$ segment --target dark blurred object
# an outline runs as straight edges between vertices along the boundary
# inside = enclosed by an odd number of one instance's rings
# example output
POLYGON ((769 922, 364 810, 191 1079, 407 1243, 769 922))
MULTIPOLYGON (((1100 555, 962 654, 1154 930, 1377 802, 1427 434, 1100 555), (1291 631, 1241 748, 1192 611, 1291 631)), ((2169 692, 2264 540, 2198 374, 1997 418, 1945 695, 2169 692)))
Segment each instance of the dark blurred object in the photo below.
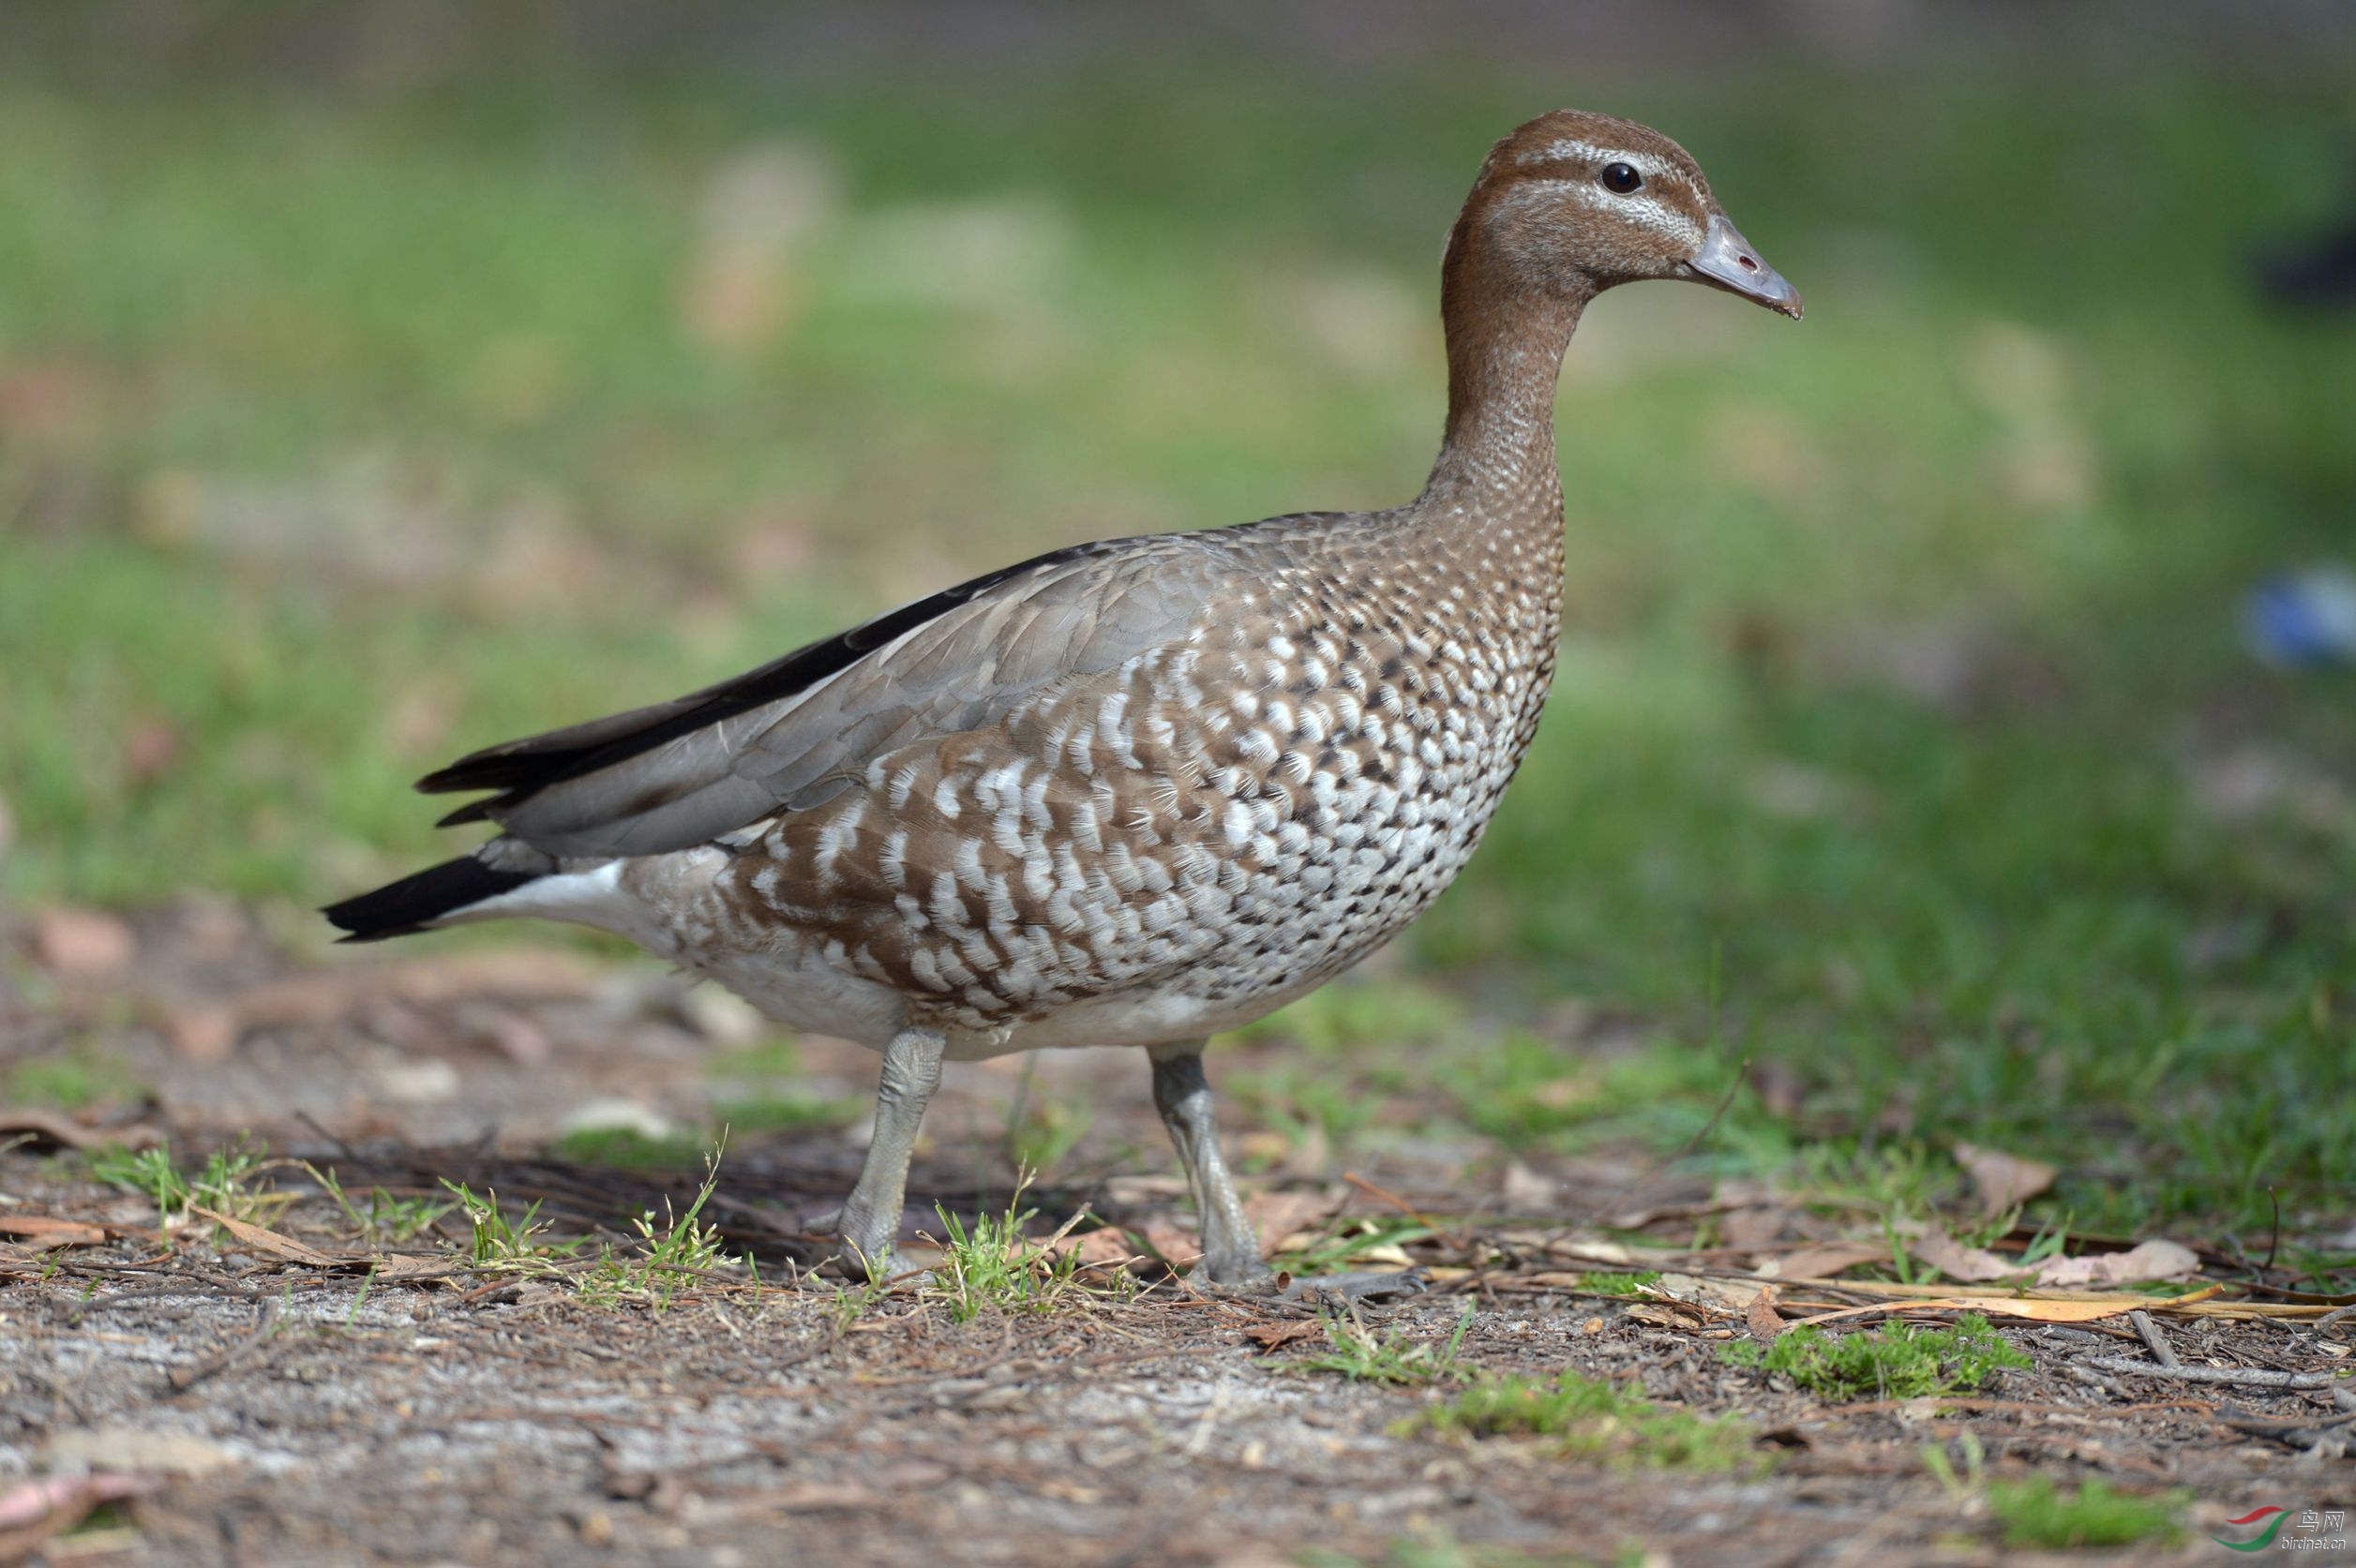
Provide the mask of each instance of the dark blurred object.
POLYGON ((2351 193, 2340 217, 2318 232, 2260 254, 2254 264, 2260 290, 2273 304, 2290 308, 2333 311, 2356 307, 2356 193, 2351 193))

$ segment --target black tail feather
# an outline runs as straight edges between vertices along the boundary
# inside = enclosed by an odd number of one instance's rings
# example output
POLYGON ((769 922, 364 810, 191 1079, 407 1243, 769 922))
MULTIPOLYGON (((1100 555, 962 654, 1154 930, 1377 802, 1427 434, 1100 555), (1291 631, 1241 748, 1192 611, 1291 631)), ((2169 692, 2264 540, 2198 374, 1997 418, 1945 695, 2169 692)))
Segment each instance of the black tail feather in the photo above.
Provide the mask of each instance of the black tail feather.
POLYGON ((429 922, 458 909, 507 891, 535 879, 541 873, 497 870, 470 855, 447 861, 379 889, 327 907, 322 913, 346 933, 343 942, 368 942, 426 931, 429 922))

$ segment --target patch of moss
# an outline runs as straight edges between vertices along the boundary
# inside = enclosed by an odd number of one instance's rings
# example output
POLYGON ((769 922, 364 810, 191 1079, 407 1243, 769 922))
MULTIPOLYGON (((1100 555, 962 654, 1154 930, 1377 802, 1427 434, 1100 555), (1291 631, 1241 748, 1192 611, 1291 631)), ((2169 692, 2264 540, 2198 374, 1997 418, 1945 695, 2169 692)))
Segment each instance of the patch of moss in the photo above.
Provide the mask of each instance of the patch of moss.
POLYGON ((0 1083, 0 1102, 70 1110, 137 1098, 143 1087, 126 1069, 109 1059, 78 1053, 27 1060, 14 1065, 0 1083))
POLYGON ((1760 1463, 1748 1426, 1733 1417, 1708 1419, 1685 1410, 1662 1408, 1613 1383, 1566 1371, 1551 1381, 1520 1376, 1484 1378, 1454 1398, 1400 1425, 1401 1434, 1422 1431, 1475 1438, 1518 1436, 1547 1438, 1561 1454, 1642 1468, 1722 1471, 1755 1469, 1760 1463))
POLYGON ((847 1098, 820 1098, 792 1094, 761 1096, 727 1100, 714 1106, 714 1120, 738 1132, 783 1131, 845 1127, 857 1122, 867 1109, 859 1101, 847 1098))
POLYGON ((565 1135, 557 1141, 550 1152, 555 1158, 585 1164, 625 1169, 659 1169, 695 1166, 708 1144, 698 1138, 677 1135, 652 1137, 629 1127, 585 1128, 565 1135))
POLYGON ((2002 1337, 1978 1314, 1965 1314, 1950 1328, 1926 1329, 1896 1325, 1866 1333, 1836 1335, 1807 1324, 1791 1329, 1764 1348, 1746 1340, 1722 1347, 1719 1356, 1728 1364, 1787 1376, 1800 1387, 1827 1399, 1907 1398, 1968 1393, 1980 1387, 2000 1369, 2030 1367, 2032 1359, 2002 1337))
POLYGON ((2170 1543, 2182 1535, 2179 1518, 2189 1499, 2181 1491, 2147 1498, 2118 1492, 2100 1480, 2088 1480, 2073 1493, 2063 1493, 2048 1476, 2037 1476, 2022 1482, 1996 1482, 1988 1490, 1990 1511, 2005 1525, 2005 1545, 2018 1547, 2072 1548, 2118 1546, 2143 1541, 2170 1543))

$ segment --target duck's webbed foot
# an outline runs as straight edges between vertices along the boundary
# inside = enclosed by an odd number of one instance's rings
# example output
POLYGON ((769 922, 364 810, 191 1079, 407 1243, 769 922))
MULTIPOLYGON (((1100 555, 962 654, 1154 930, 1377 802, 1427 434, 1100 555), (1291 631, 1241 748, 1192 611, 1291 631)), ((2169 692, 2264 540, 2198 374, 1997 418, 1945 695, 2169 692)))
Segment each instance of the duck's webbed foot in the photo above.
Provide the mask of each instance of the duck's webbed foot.
POLYGON ((1357 1271, 1289 1278, 1276 1293, 1279 1299, 1339 1308, 1354 1313, 1361 1303, 1415 1296, 1429 1289, 1429 1277, 1421 1268, 1412 1267, 1403 1270, 1357 1271))

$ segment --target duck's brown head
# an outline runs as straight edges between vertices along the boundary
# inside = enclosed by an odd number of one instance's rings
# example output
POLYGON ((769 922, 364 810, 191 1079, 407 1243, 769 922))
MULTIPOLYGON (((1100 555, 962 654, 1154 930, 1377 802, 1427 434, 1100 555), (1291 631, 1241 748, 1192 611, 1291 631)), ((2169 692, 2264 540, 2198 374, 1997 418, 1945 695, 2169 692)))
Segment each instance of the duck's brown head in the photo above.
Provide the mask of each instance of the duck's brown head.
POLYGON ((1445 268, 1452 305, 1495 307, 1507 294, 1583 300, 1616 284, 1655 277, 1709 283, 1797 320, 1803 307, 1799 292, 1762 259, 1719 208, 1698 164, 1674 142, 1643 125, 1598 113, 1558 110, 1521 126, 1493 148, 1450 238, 1445 268))

